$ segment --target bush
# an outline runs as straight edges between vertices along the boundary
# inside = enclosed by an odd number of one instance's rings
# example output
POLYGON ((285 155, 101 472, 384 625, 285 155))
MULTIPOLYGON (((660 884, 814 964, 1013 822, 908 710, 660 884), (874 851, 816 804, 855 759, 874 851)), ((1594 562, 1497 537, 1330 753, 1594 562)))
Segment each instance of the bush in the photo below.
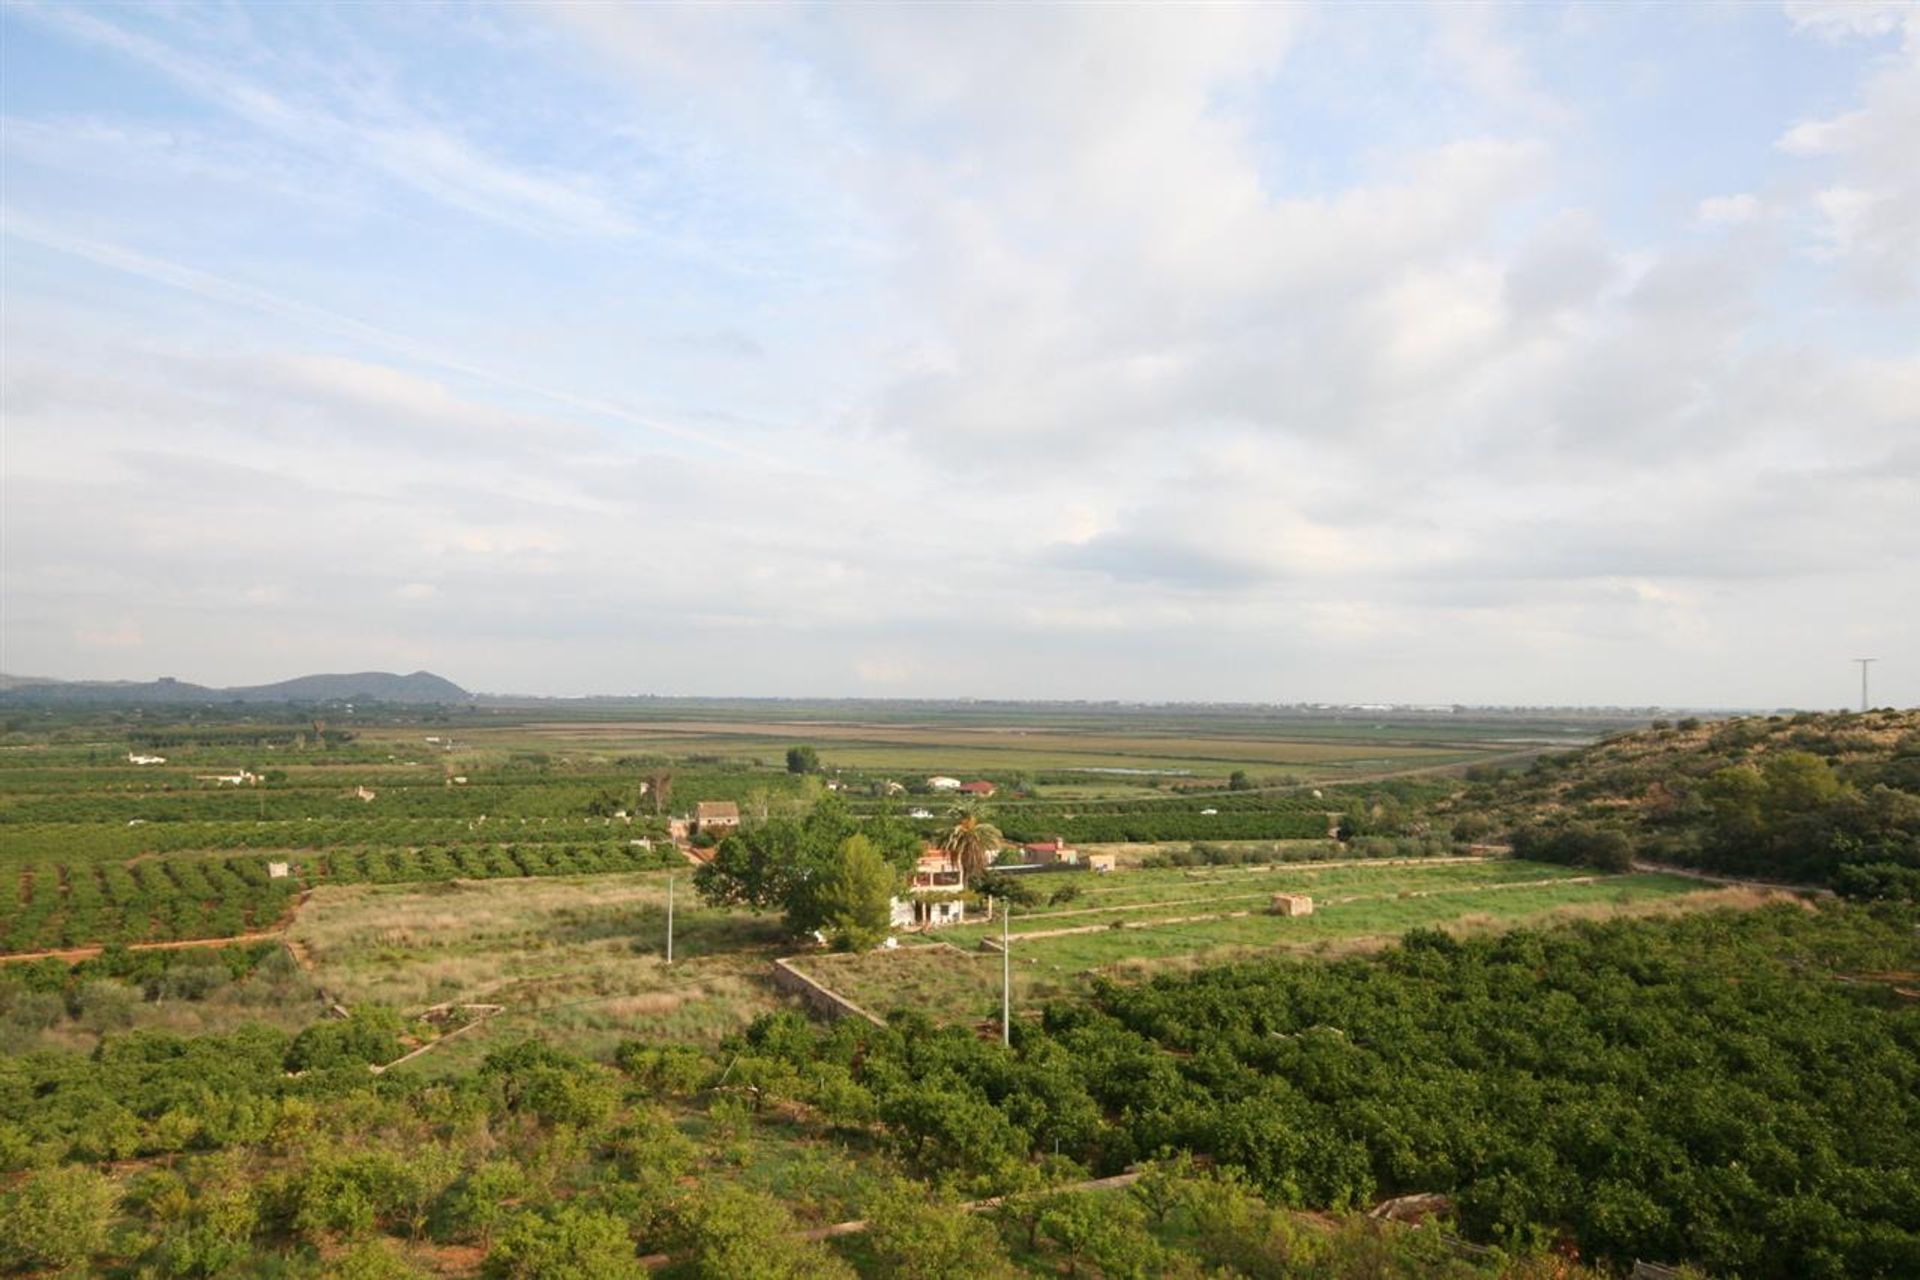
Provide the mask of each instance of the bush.
POLYGON ((484 1274, 495 1280, 635 1280, 646 1275, 623 1221, 610 1214, 565 1205, 549 1217, 531 1213, 518 1214, 503 1229, 487 1255, 484 1274))
POLYGON ((794 1238, 794 1223, 782 1204, 766 1196, 727 1182, 705 1186, 701 1194, 682 1205, 678 1243, 690 1254, 684 1274, 694 1280, 850 1280, 855 1273, 839 1258, 819 1245, 794 1238))
POLYGON ((402 1054, 399 1039, 400 1021, 398 1015, 389 1009, 366 1006, 356 1010, 345 1020, 327 1020, 311 1025, 297 1035, 286 1053, 287 1070, 301 1071, 390 1062, 402 1054))
POLYGON ((1920 902, 1920 868, 1890 863, 1868 864, 1849 864, 1841 867, 1834 877, 1834 888, 1840 894, 1851 898, 1920 902))
POLYGON ((12 1269, 67 1268, 83 1264, 106 1246, 108 1228, 116 1197, 110 1181, 90 1168, 71 1166, 36 1171, 0 1199, 0 1259, 12 1269))
POLYGON ((329 1274, 334 1280, 410 1280, 428 1275, 405 1260, 391 1243, 383 1240, 363 1242, 330 1263, 329 1274))
POLYGON ((1634 854, 1632 842, 1620 830, 1576 822, 1557 828, 1530 826, 1517 829, 1510 838, 1514 854, 1522 858, 1576 866, 1586 866, 1609 872, 1620 872, 1630 869, 1634 854))
POLYGON ((98 1034, 131 1026, 135 1006, 138 1002, 135 992, 123 984, 110 980, 94 980, 86 983, 75 990, 69 1001, 71 1013, 84 1029, 98 1034))
POLYGON ((882 1274, 907 1280, 963 1280, 1013 1274, 989 1222, 958 1205, 933 1199, 921 1186, 897 1179, 868 1201, 865 1212, 870 1226, 865 1237, 882 1274))

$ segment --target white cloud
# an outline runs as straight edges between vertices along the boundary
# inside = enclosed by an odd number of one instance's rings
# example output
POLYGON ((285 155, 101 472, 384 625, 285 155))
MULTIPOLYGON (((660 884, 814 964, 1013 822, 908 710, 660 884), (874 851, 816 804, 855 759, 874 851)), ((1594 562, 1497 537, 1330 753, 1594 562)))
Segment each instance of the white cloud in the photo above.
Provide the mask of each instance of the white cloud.
MULTIPOLYGON (((257 128, 335 160, 373 166, 388 180, 402 183, 466 211, 533 233, 614 236, 632 233, 633 224, 582 177, 540 173, 487 154, 474 143, 388 100, 377 114, 351 113, 297 100, 281 90, 187 52, 156 37, 71 6, 21 4, 16 12, 148 67, 257 128)), ((268 61, 267 51, 255 46, 241 50, 252 62, 268 61)))
POLYGON ((1818 167, 1826 177, 1813 201, 1818 229, 1817 250, 1837 258, 1861 292, 1884 302, 1910 300, 1920 285, 1920 166, 1914 163, 1915 138, 1920 138, 1920 6, 1812 6, 1796 12, 1796 22, 1832 40, 1877 39, 1899 30, 1903 35, 1901 50, 1876 58, 1861 82, 1858 107, 1835 115, 1799 120, 1776 141, 1780 150, 1818 167))
MULTIPOLYGON (((1694 190, 1641 155, 1610 156, 1590 128, 1616 105, 1547 73, 1590 45, 1511 11, 1447 10, 1393 54, 1416 75, 1368 79, 1358 118, 1306 98, 1340 17, 1276 7, 669 9, 563 5, 523 32, 520 11, 489 13, 490 41, 529 56, 525 78, 592 67, 594 127, 549 134, 565 163, 515 162, 483 83, 451 113, 405 83, 312 69, 270 46, 251 67, 171 25, 155 50, 144 20, 115 11, 85 34, 175 75, 210 67, 215 114, 431 199, 442 220, 379 229, 434 262, 381 261, 353 289, 353 254, 315 266, 268 235, 192 258, 150 247, 138 216, 61 203, 102 165, 53 165, 51 132, 20 153, 63 178, 24 188, 6 226, 22 282, 7 300, 9 647, 24 668, 57 666, 84 611, 137 621, 142 652, 184 676, 211 633, 261 680, 304 666, 429 666, 483 688, 726 692, 1786 701, 1804 697, 1825 617, 1892 651, 1920 625, 1900 584, 1918 558, 1920 358, 1897 324, 1909 196, 1907 64, 1887 52, 1888 20, 1797 15, 1809 33, 1861 51, 1858 101, 1797 106, 1773 153, 1694 190), (582 177, 578 136, 604 127, 658 172, 582 177), (476 213, 504 235, 463 258, 438 258, 476 213), (666 233, 636 266, 625 221, 666 233), (1456 116, 1426 97, 1465 86, 1476 108, 1456 116), (1872 303, 1825 286, 1881 273, 1872 303), (739 244, 748 269, 716 268, 713 246, 739 244)), ((222 182, 219 202, 237 222, 272 216, 222 182)), ((76 104, 98 131, 124 127, 99 103, 76 104)), ((222 163, 250 164, 246 140, 223 135, 222 163)))
POLYGON ((1762 207, 1758 197, 1751 193, 1738 193, 1730 195, 1709 197, 1700 201, 1696 207, 1696 217, 1699 222, 1712 226, 1735 226, 1752 222, 1760 215, 1762 207))

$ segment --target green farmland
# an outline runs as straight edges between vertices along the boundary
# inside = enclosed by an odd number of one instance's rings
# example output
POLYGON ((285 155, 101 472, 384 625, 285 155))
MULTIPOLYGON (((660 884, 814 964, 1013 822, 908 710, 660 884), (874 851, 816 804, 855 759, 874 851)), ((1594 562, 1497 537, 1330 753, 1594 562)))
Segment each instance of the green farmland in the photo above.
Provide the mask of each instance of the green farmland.
POLYGON ((1518 720, 1365 724, 1240 710, 921 709, 911 716, 870 706, 798 706, 790 722, 720 704, 611 719, 582 713, 564 720, 494 709, 412 720, 386 713, 344 723, 201 708, 187 714, 86 712, 14 717, 0 745, 0 953, 227 937, 284 929, 303 894, 330 884, 396 884, 626 873, 673 865, 666 820, 702 801, 732 801, 753 818, 800 811, 835 785, 862 812, 926 810, 922 832, 936 835, 945 802, 916 793, 929 773, 998 778, 997 819, 1014 840, 1063 836, 1078 843, 1285 840, 1325 836, 1338 806, 1368 802, 1375 788, 1444 790, 1446 773, 1601 727, 1518 720), (819 773, 787 772, 785 749, 799 741, 818 751, 819 773), (894 779, 909 793, 884 799, 894 779))
MULTIPOLYGON (((1424 865, 1281 866, 1204 872, 1158 871, 1030 875, 1045 890, 1073 885, 1079 892, 1060 906, 1015 910, 1008 924, 1016 998, 1022 1005, 1082 994, 1093 977, 1141 978, 1147 974, 1267 954, 1314 956, 1366 950, 1418 927, 1474 932, 1506 927, 1755 904, 1761 897, 1679 876, 1658 874, 1595 875, 1555 864, 1485 859, 1424 865), (1315 908, 1307 917, 1283 917, 1267 912, 1273 893, 1310 894, 1315 908)), ((928 1012, 937 1018, 967 1023, 998 1015, 1002 980, 1001 923, 960 925, 928 936, 931 945, 857 956, 808 956, 797 962, 803 971, 879 1017, 903 1008, 928 1012)))

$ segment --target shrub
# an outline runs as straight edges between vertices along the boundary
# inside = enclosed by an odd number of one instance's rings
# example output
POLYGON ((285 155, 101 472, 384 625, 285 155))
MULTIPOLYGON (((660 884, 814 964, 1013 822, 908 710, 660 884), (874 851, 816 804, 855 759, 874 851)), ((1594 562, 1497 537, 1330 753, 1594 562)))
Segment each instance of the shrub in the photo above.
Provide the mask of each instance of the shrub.
POLYGON ((345 1020, 327 1020, 311 1025, 296 1036, 287 1053, 287 1070, 300 1071, 389 1062, 400 1056, 400 1018, 392 1010, 364 1005, 345 1020))
POLYGON ((110 1218, 116 1199, 111 1182, 93 1169, 71 1166, 36 1171, 0 1198, 0 1260, 19 1270, 74 1267, 82 1264, 105 1247, 110 1218))
POLYGON ((484 1274, 496 1280, 637 1280, 645 1274, 623 1221, 611 1214, 564 1205, 550 1217, 524 1212, 508 1222, 487 1254, 484 1274))
POLYGON ((908 1280, 966 1280, 1012 1273, 989 1222, 957 1205, 932 1198, 922 1187, 910 1182, 895 1180, 870 1199, 865 1208, 869 1226, 866 1239, 882 1274, 908 1280))

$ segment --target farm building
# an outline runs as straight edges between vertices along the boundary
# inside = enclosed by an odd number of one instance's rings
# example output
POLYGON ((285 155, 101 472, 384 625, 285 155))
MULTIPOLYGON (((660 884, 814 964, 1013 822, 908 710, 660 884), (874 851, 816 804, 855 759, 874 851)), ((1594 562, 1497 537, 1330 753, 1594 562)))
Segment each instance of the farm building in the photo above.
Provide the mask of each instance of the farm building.
POLYGON ((1274 893, 1269 910, 1271 914, 1286 916, 1305 916, 1313 913, 1313 901, 1310 895, 1286 893, 1274 893))
POLYGON ((960 779, 944 776, 933 776, 926 779, 926 786, 935 791, 959 791, 963 785, 960 779))
POLYGON ((165 756, 147 754, 129 753, 127 757, 128 761, 136 765, 153 765, 166 763, 165 756))
POLYGON ((976 780, 962 783, 957 789, 962 793, 987 798, 993 796, 997 790, 996 785, 990 781, 984 780, 976 780))
POLYGON ((740 816, 737 804, 731 801, 705 801, 696 803, 692 826, 695 834, 708 833, 723 836, 738 828, 740 824, 740 816))
POLYGON ((1070 847, 1063 839, 1057 837, 1053 840, 1026 844, 1021 847, 1023 863, 1036 866, 1075 865, 1079 862, 1079 853, 1070 847))

